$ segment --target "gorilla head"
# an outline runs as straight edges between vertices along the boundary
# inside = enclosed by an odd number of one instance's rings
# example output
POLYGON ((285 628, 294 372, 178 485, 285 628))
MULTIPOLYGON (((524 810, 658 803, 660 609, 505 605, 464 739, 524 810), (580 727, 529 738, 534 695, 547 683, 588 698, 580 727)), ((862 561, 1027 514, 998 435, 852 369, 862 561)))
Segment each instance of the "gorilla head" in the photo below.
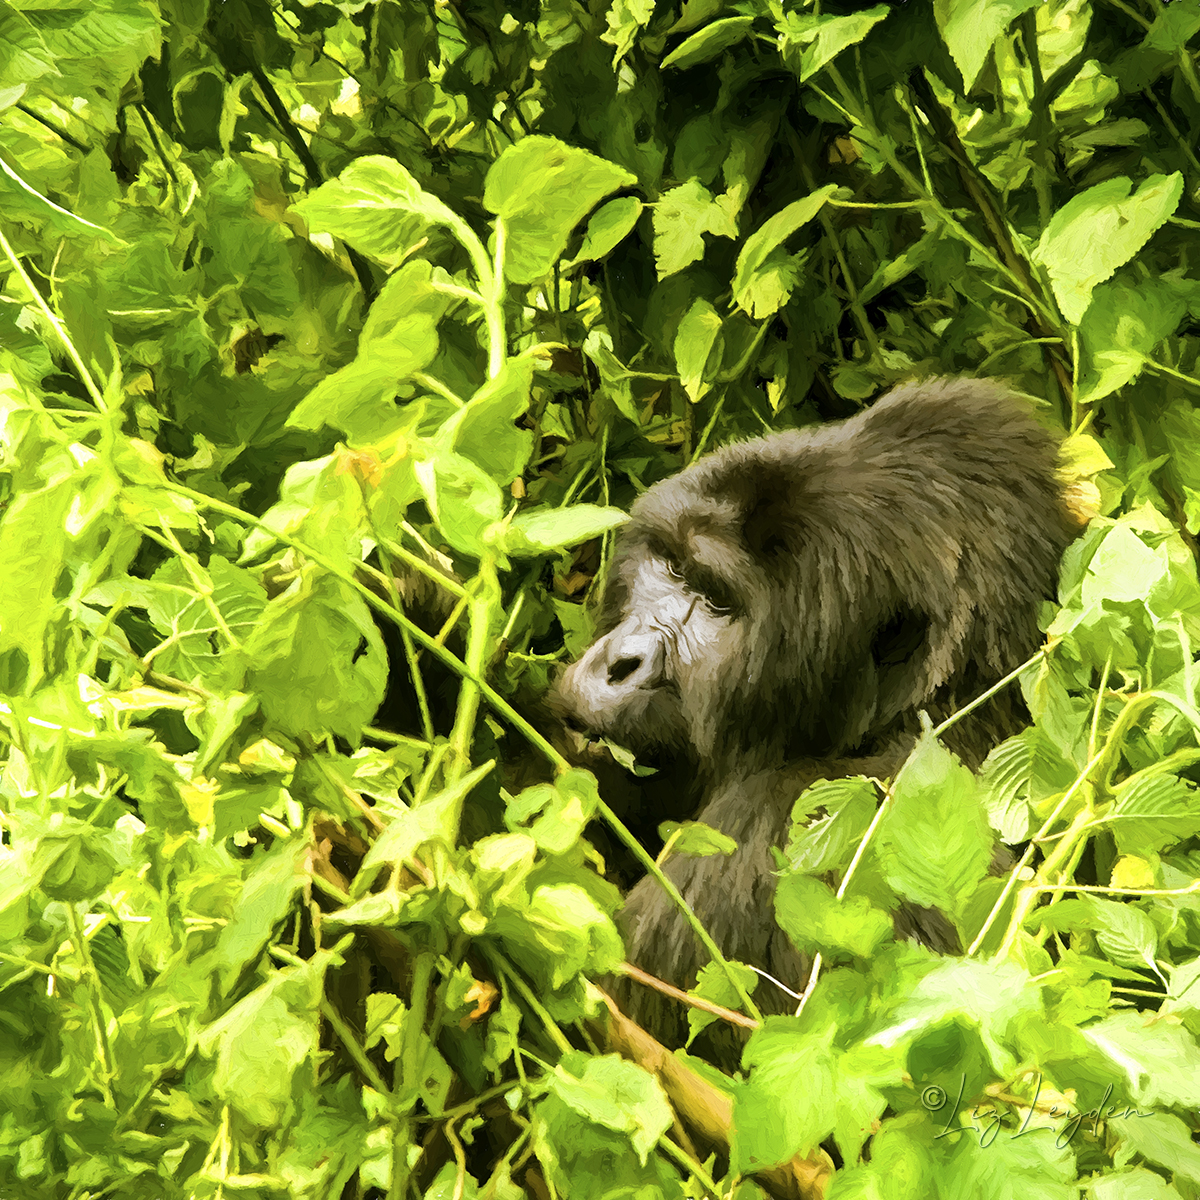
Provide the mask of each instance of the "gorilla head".
POLYGON ((687 755, 709 783, 730 773, 774 767, 801 756, 843 754, 892 731, 919 708, 941 709, 964 701, 1028 657, 1039 643, 1038 609, 1052 594, 1057 561, 1072 534, 1054 475, 1055 441, 1016 399, 992 383, 958 380, 901 387, 858 416, 837 425, 780 434, 728 447, 650 489, 638 500, 620 537, 605 597, 603 633, 559 683, 557 703, 568 723, 648 755, 687 755))
MULTIPOLYGON (((796 983, 801 964, 772 920, 772 848, 783 839, 798 790, 824 775, 888 774, 921 709, 939 720, 1029 658, 1040 643, 1038 610, 1053 594, 1059 557, 1075 532, 1055 476, 1056 440, 1014 395, 990 381, 950 380, 903 386, 842 424, 778 434, 727 447, 646 491, 619 537, 604 599, 602 634, 560 680, 554 702, 567 725, 586 736, 605 737, 645 757, 672 760, 700 784, 700 817, 740 843, 731 859, 670 857, 665 868, 726 953, 796 983)), ((691 986, 703 957, 686 924, 651 878, 630 893, 624 916, 630 961, 680 986, 691 986)), ((1020 699, 1010 689, 954 728, 950 745, 975 766, 1021 719, 1020 699)), ((667 1041, 682 1028, 678 1007, 618 980, 615 988, 629 1013, 667 1041)))

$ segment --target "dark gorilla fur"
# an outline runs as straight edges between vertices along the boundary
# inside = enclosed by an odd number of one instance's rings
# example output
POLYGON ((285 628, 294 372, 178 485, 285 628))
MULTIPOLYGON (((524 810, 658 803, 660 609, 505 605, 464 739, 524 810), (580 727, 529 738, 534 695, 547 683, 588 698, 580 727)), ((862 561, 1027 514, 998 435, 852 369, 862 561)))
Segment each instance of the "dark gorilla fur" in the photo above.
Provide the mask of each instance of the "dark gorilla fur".
MULTIPOLYGON (((848 421, 731 445, 651 488, 638 499, 620 536, 605 595, 602 635, 562 677, 554 701, 568 727, 618 742, 642 757, 680 764, 700 782, 699 819, 730 834, 740 847, 732 857, 670 857, 665 869, 726 954, 764 969, 794 988, 803 982, 806 966, 773 920, 773 848, 782 843, 796 796, 817 779, 859 774, 887 777, 900 765, 923 709, 936 721, 953 712, 1029 657, 1040 643, 1038 609, 1053 594, 1059 557, 1075 532, 1055 477, 1057 439, 1033 418, 1027 404, 996 383, 963 379, 903 385, 848 421)), ((632 889, 622 916, 630 962, 681 987, 691 987, 706 956, 674 905, 652 878, 632 889)), ((949 744, 973 767, 999 739, 1019 729, 1023 711, 1011 688, 954 728, 949 744)), ((625 1011, 665 1042, 681 1045, 687 1031, 683 1006, 625 979, 612 982, 625 1011)), ((911 910, 897 914, 897 929, 945 949, 955 949, 953 929, 911 910)), ((765 1011, 787 1011, 795 1002, 765 982, 755 997, 765 1011)))

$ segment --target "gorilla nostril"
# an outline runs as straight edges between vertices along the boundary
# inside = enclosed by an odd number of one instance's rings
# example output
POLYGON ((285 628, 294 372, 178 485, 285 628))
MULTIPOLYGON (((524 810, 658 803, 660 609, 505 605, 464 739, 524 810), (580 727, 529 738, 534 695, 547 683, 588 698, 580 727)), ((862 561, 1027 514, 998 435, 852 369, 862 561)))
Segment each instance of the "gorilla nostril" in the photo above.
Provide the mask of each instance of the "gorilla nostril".
POLYGON ((643 660, 639 657, 622 657, 610 664, 608 672, 608 681, 610 685, 616 685, 622 683, 630 676, 635 673, 642 664, 643 660))

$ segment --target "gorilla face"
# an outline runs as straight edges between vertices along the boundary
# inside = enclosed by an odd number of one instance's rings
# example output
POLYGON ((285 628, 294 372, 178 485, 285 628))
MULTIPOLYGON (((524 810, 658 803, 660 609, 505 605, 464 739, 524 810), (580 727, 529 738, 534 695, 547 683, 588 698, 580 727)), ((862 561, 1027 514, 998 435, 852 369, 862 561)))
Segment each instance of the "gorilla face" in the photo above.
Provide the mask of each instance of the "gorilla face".
POLYGON ((720 720, 713 701, 723 694, 720 665, 738 661, 744 651, 745 625, 739 606, 724 594, 714 598, 700 583, 688 580, 687 567, 643 544, 625 548, 618 561, 608 597, 611 626, 564 675, 557 692, 559 705, 568 723, 577 729, 613 740, 643 758, 697 749, 704 760, 703 748, 714 743, 720 720))

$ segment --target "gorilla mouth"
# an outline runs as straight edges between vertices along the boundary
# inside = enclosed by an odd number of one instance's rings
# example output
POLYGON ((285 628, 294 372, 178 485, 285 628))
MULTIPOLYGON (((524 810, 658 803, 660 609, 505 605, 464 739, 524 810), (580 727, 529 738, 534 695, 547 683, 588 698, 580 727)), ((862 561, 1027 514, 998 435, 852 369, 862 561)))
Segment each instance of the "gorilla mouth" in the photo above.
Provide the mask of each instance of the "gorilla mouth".
POLYGON ((585 728, 573 718, 567 718, 562 724, 572 755, 580 760, 612 761, 638 777, 657 773, 659 767, 651 755, 643 754, 639 756, 629 749, 597 730, 585 728))
POLYGON ((602 735, 595 731, 586 729, 575 720, 568 717, 562 724, 571 752, 580 757, 600 757, 604 747, 602 735))

